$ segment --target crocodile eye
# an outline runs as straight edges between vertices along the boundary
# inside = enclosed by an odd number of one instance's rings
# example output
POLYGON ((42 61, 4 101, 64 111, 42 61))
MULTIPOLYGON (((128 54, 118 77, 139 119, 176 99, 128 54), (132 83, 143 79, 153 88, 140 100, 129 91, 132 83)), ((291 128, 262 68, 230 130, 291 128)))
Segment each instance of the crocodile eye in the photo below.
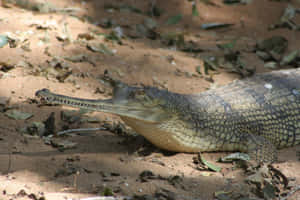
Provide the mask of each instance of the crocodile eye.
POLYGON ((143 96, 145 95, 145 91, 143 90, 137 90, 135 93, 136 95, 143 96))
POLYGON ((50 92, 50 90, 45 88, 40 91, 44 92, 48 92, 46 93, 50 92))

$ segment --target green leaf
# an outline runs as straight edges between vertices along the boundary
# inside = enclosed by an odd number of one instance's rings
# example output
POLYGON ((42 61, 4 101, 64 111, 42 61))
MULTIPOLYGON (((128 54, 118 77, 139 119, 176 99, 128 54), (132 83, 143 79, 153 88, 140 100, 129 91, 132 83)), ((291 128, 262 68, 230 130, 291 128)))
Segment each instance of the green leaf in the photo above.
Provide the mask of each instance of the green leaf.
POLYGON ((276 197, 276 190, 277 188, 273 185, 270 183, 266 181, 264 188, 262 190, 264 198, 265 199, 275 199, 276 197))
POLYGON ((196 6, 196 3, 193 3, 192 8, 192 15, 196 17, 199 16, 199 13, 196 6))
POLYGON ((266 62, 264 65, 265 68, 272 69, 277 69, 278 65, 278 63, 273 61, 269 61, 271 62, 266 62))
POLYGON ((4 35, 0 35, 0 48, 4 47, 8 42, 8 37, 4 35))
POLYGON ((128 11, 140 14, 142 14, 142 11, 139 9, 133 6, 124 4, 125 5, 121 5, 120 7, 120 11, 124 11, 122 12, 126 11, 124 12, 128 11))
POLYGON ((250 160, 250 156, 248 154, 242 153, 236 152, 238 153, 233 153, 219 159, 221 160, 218 161, 223 162, 231 162, 241 160, 245 161, 249 161, 250 160))
POLYGON ((299 56, 299 50, 295 50, 293 51, 287 55, 283 57, 281 62, 280 63, 281 66, 283 66, 291 63, 295 61, 299 56))
POLYGON ((108 55, 114 55, 114 54, 106 45, 102 44, 99 45, 101 46, 99 46, 101 50, 98 50, 101 52, 108 55))
POLYGON ((210 75, 209 74, 210 65, 206 62, 204 62, 204 71, 206 75, 210 75))
POLYGON ((211 0, 199 0, 199 2, 209 5, 216 5, 212 2, 211 1, 211 0))
POLYGON ((222 168, 218 166, 212 164, 207 161, 200 155, 201 162, 211 170, 217 172, 221 171, 222 168))
POLYGON ((252 0, 223 0, 223 3, 226 4, 230 5, 239 4, 248 4, 252 3, 252 0))
POLYGON ((232 198, 229 196, 231 193, 232 192, 222 191, 218 191, 214 193, 214 196, 219 200, 229 200, 232 198))
POLYGON ((19 120, 25 120, 31 118, 33 115, 34 114, 22 112, 17 110, 10 110, 6 112, 5 111, 5 115, 10 118, 12 119, 19 120))
POLYGON ((118 44, 122 45, 121 37, 120 39, 117 34, 113 31, 112 32, 108 34, 102 33, 96 33, 96 35, 101 36, 102 36, 107 40, 113 41, 118 43, 118 44))
POLYGON ((173 16, 169 18, 168 19, 166 23, 168 25, 174 25, 178 23, 180 22, 178 21, 181 21, 183 16, 181 15, 183 14, 180 14, 173 16))
POLYGON ((147 14, 152 17, 154 17, 152 16, 158 17, 162 15, 163 11, 161 8, 157 7, 157 5, 155 4, 150 8, 151 9, 147 11, 147 14))
POLYGON ((196 72, 201 75, 202 75, 201 68, 201 66, 199 65, 197 66, 196 67, 196 72))
POLYGON ((102 193, 103 196, 113 196, 114 194, 113 195, 113 190, 110 188, 106 187, 106 189, 105 187, 102 193))
POLYGON ((99 52, 107 55, 111 55, 111 56, 115 54, 109 49, 109 48, 104 45, 105 44, 99 43, 101 44, 89 44, 88 43, 87 48, 90 50, 94 52, 99 52))
POLYGON ((222 49, 233 49, 235 47, 237 40, 236 39, 232 41, 227 43, 222 44, 218 44, 217 46, 222 49))
POLYGON ((202 29, 207 30, 213 29, 222 28, 228 27, 233 25, 234 24, 223 23, 219 23, 218 22, 214 23, 202 24, 201 27, 202 29))
POLYGON ((223 0, 223 3, 226 4, 232 4, 239 3, 242 1, 240 0, 223 0))
POLYGON ((204 71, 206 75, 209 75, 209 70, 211 70, 216 71, 218 68, 218 63, 217 59, 213 56, 209 57, 207 57, 203 59, 204 63, 204 71))

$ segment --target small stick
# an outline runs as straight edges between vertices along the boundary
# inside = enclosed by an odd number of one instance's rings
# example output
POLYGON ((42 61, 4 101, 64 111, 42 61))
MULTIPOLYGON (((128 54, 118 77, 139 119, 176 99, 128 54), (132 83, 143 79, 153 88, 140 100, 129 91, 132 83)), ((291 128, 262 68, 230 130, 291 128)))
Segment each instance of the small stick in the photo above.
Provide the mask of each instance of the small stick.
POLYGON ((56 8, 55 11, 58 12, 77 12, 81 11, 81 9, 76 7, 70 7, 66 8, 56 8))
POLYGON ((9 174, 11 170, 11 157, 12 153, 10 151, 8 157, 9 161, 8 159, 8 165, 7 174, 9 174))
POLYGON ((74 129, 70 129, 58 132, 57 133, 58 137, 59 136, 66 134, 79 132, 90 131, 106 130, 106 128, 101 127, 99 128, 86 128, 74 129))
POLYGON ((77 186, 77 178, 79 174, 80 176, 80 172, 78 170, 74 175, 73 183, 73 187, 77 190, 75 191, 78 191, 77 186))
POLYGON ((154 7, 156 4, 156 0, 152 0, 151 5, 151 14, 153 18, 154 16, 154 12, 153 14, 154 7))
POLYGON ((132 198, 130 197, 114 197, 110 196, 106 197, 100 196, 96 196, 98 197, 92 197, 82 198, 79 200, 132 200, 132 198))
POLYGON ((300 190, 300 185, 296 186, 288 193, 286 197, 283 197, 279 199, 281 200, 287 200, 288 198, 299 190, 300 190))

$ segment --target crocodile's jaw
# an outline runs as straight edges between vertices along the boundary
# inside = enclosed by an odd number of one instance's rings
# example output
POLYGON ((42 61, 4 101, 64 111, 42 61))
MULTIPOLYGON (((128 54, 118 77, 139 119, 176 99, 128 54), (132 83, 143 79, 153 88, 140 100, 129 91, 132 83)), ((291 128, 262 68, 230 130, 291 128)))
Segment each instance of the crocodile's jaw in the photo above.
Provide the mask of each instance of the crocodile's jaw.
POLYGON ((81 109, 91 110, 109 113, 115 114, 121 117, 129 118, 139 120, 150 124, 155 123, 159 123, 163 121, 169 117, 167 113, 157 107, 153 106, 147 106, 143 105, 136 101, 130 101, 127 99, 120 99, 120 97, 115 98, 111 99, 101 100, 95 100, 85 99, 70 97, 53 93, 46 89, 43 89, 36 92, 36 96, 40 97, 45 103, 66 105, 72 107, 83 108, 81 109))
POLYGON ((175 133, 170 131, 163 128, 163 123, 165 122, 159 123, 149 123, 148 121, 138 120, 133 118, 121 116, 121 119, 129 126, 135 131, 143 136, 149 141, 157 147, 165 150, 177 152, 198 152, 202 150, 197 146, 193 147, 189 145, 185 145, 180 139, 176 138, 176 134, 175 133))

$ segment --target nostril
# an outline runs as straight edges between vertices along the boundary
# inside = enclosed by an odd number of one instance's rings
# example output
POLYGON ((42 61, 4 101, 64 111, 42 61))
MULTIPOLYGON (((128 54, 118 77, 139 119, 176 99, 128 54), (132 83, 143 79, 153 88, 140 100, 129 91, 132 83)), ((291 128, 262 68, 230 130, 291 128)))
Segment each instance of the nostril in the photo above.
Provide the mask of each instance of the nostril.
POLYGON ((39 91, 36 91, 35 96, 40 96, 40 94, 41 90, 37 90, 39 91))

